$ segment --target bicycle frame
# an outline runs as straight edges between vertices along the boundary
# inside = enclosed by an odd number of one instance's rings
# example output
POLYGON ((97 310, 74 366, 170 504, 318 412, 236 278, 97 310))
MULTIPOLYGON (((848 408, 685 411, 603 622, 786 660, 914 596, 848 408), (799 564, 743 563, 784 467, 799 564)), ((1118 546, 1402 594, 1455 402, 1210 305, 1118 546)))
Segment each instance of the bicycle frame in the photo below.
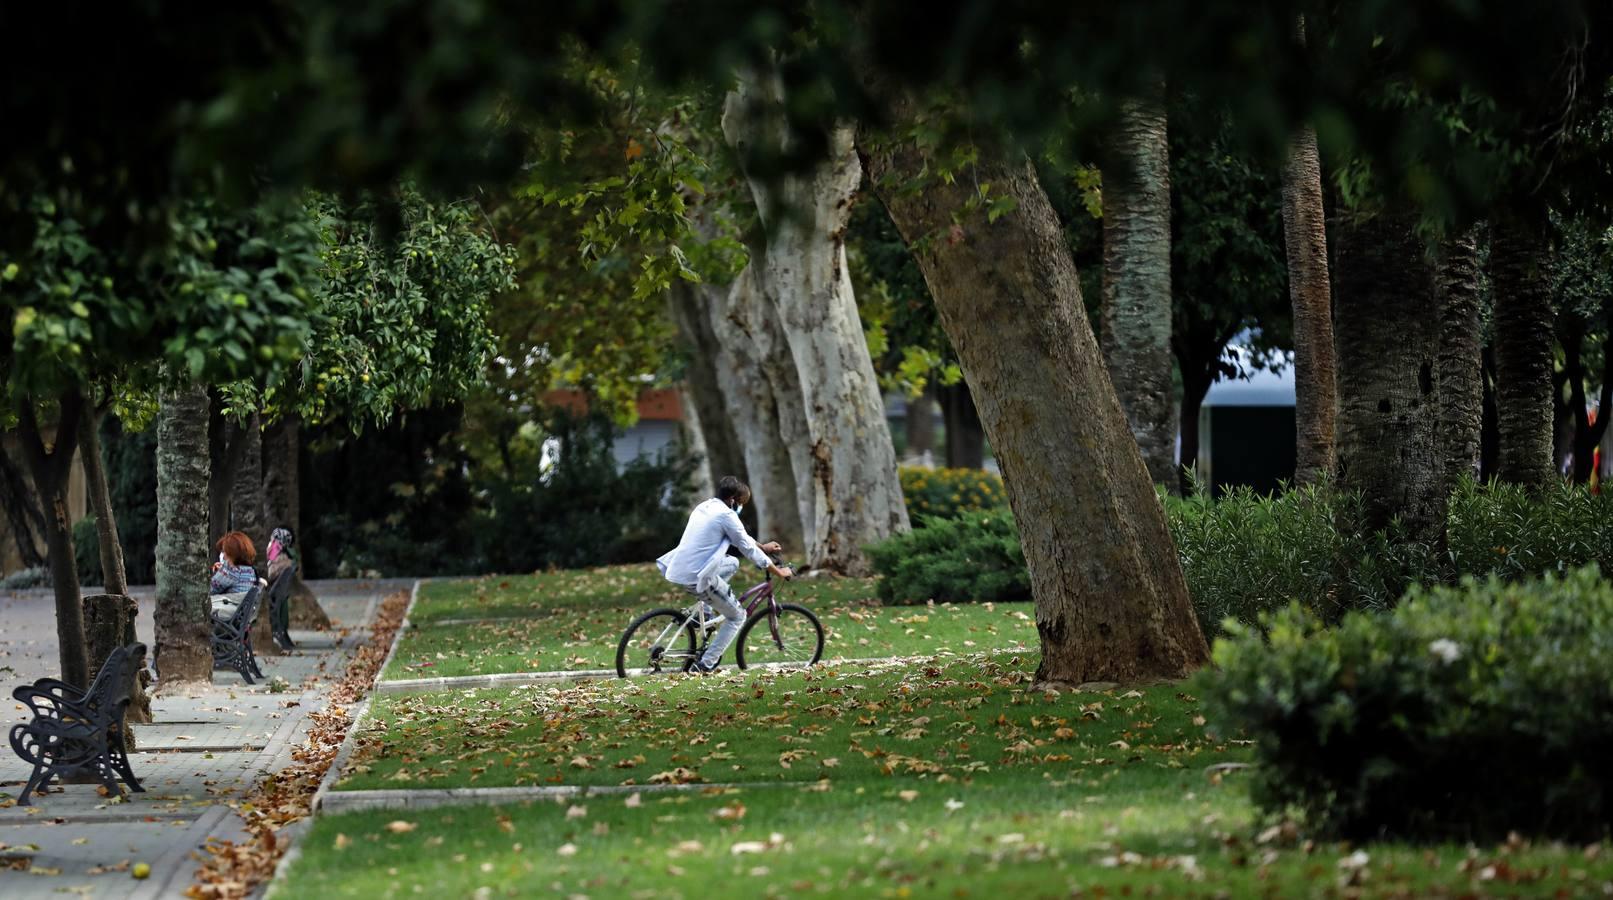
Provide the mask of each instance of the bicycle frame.
MULTIPOLYGON (((738 605, 744 610, 747 619, 758 611, 763 603, 767 603, 769 614, 769 629, 774 642, 783 644, 778 632, 777 599, 773 583, 770 576, 746 591, 738 599, 738 605)), ((699 599, 683 611, 683 619, 668 626, 655 641, 659 645, 667 643, 671 635, 693 624, 700 636, 700 643, 693 655, 694 660, 701 657, 709 644, 709 635, 705 629, 715 621, 706 619, 701 613, 707 605, 703 599, 699 599)))

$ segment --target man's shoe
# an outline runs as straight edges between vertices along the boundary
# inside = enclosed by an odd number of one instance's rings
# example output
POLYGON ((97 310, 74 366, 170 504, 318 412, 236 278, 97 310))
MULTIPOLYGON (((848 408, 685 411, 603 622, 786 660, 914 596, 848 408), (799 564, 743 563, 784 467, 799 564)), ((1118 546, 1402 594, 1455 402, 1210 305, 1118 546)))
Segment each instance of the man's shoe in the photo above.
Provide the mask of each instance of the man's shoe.
POLYGON ((691 664, 689 670, 690 674, 707 675, 718 674, 722 671, 720 665, 705 666, 701 661, 697 660, 691 664))

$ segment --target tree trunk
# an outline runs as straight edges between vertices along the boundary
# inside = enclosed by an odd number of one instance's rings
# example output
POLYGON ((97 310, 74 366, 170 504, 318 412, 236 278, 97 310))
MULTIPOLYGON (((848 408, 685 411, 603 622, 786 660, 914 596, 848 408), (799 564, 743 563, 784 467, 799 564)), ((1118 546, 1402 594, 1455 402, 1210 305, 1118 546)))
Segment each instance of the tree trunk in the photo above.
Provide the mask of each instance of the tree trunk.
MULTIPOLYGON (((910 527, 884 407, 859 317, 846 261, 845 234, 862 171, 855 153, 852 128, 841 124, 829 133, 827 158, 807 172, 782 174, 746 172, 766 234, 765 249, 750 267, 776 315, 786 352, 777 362, 793 366, 803 401, 801 420, 781 414, 783 433, 791 455, 809 566, 860 576, 871 570, 863 548, 910 527)), ((783 157, 797 140, 783 126, 781 86, 770 73, 759 80, 744 80, 729 96, 723 118, 724 133, 743 159, 783 157)))
POLYGON ((1439 271, 1440 345, 1438 356, 1438 387, 1440 442, 1447 494, 1465 478, 1478 478, 1482 428, 1483 384, 1477 238, 1472 229, 1445 242, 1439 271))
MULTIPOLYGON (((1180 426, 1181 442, 1180 456, 1179 491, 1184 496, 1190 495, 1193 480, 1204 477, 1204 473, 1198 470, 1201 436, 1200 423, 1204 401, 1213 380, 1205 371, 1190 372, 1183 368, 1183 397, 1180 426)), ((1203 487, 1207 489, 1211 486, 1206 482, 1203 487)))
POLYGON ((108 595, 126 596, 128 592, 126 571, 99 438, 99 414, 87 414, 82 417, 80 425, 80 455, 91 507, 96 520, 103 581, 103 592, 108 595))
POLYGON ((1363 494, 1366 521, 1345 525, 1382 531, 1398 516, 1409 538, 1443 550, 1445 545, 1446 481, 1438 441, 1439 404, 1435 395, 1439 333, 1435 272, 1410 214, 1386 212, 1369 219, 1350 222, 1338 229, 1337 335, 1340 397, 1338 464, 1340 486, 1363 494))
MULTIPOLYGON (((240 530, 234 525, 232 513, 234 494, 250 442, 248 433, 256 421, 256 417, 245 423, 234 422, 216 410, 210 420, 209 443, 211 458, 211 475, 209 487, 210 546, 232 530, 240 530)), ((221 402, 215 393, 211 399, 214 404, 221 402)))
POLYGON ((297 539, 298 573, 294 576, 291 597, 291 623, 299 629, 325 630, 331 628, 331 621, 320 605, 317 597, 301 578, 302 564, 311 550, 302 538, 300 518, 300 419, 294 414, 288 414, 264 431, 262 439, 263 473, 263 506, 268 528, 288 527, 297 539))
POLYGON ((193 386, 163 392, 157 426, 158 540, 156 555, 156 662, 163 690, 179 685, 211 682, 211 662, 208 587, 211 558, 208 521, 210 456, 208 434, 209 397, 205 388, 193 386))
MULTIPOLYGON (((99 594, 83 598, 87 650, 94 671, 98 671, 115 649, 137 643, 135 619, 138 615, 138 606, 132 598, 124 594, 99 594)), ((149 684, 149 669, 141 668, 131 688, 130 701, 121 730, 126 753, 136 750, 135 733, 128 723, 149 723, 154 721, 151 701, 146 689, 149 684)))
POLYGON ((961 381, 954 385, 940 388, 946 444, 946 465, 951 468, 964 468, 979 469, 984 466, 985 437, 982 423, 974 399, 967 382, 961 381))
POLYGON ((75 550, 67 503, 66 492, 79 432, 78 424, 84 408, 82 395, 74 389, 59 398, 59 411, 53 448, 46 450, 32 397, 24 397, 20 411, 18 431, 33 476, 35 491, 43 510, 57 621, 58 647, 61 680, 78 687, 88 687, 90 676, 75 550))
POLYGON ((710 306, 720 301, 711 295, 721 288, 677 280, 669 292, 669 308, 681 340, 690 353, 685 378, 685 394, 698 425, 705 450, 705 464, 712 485, 725 475, 732 475, 749 483, 742 445, 729 413, 717 368, 721 354, 719 337, 713 324, 710 306))
POLYGON ((1146 99, 1123 100, 1112 149, 1116 162, 1105 171, 1103 230, 1103 350, 1108 373, 1153 482, 1176 489, 1174 392, 1170 338, 1172 318, 1170 193, 1167 122, 1162 89, 1146 99))
POLYGON ((1314 129, 1306 126, 1292 138, 1283 172, 1283 211, 1285 244, 1293 322, 1297 436, 1295 484, 1312 484, 1331 476, 1335 466, 1338 395, 1326 227, 1319 157, 1314 129))
MULTIPOLYGON (((1056 214, 1025 157, 983 154, 970 176, 949 184, 932 180, 920 192, 895 189, 937 171, 941 163, 918 145, 903 140, 880 146, 869 157, 870 179, 915 255, 959 359, 1002 471, 1031 577, 1042 656, 1036 678, 1042 685, 1182 677, 1208 662, 1208 649, 1200 631, 1161 505, 1105 369, 1082 302, 1075 265, 1056 214), (1017 204, 993 223, 972 206, 977 182, 1017 204)), ((898 97, 892 104, 893 134, 914 123, 911 102, 898 97)))
POLYGON ((44 568, 48 562, 48 556, 40 554, 39 548, 46 526, 45 519, 26 475, 15 465, 10 457, 0 447, 0 502, 24 568, 44 568))
POLYGON ((677 388, 682 412, 680 431, 686 452, 698 462, 692 474, 692 488, 697 497, 714 497, 716 480, 712 473, 712 467, 704 429, 704 423, 687 380, 677 388))
POLYGON ((929 459, 933 457, 935 434, 934 416, 936 403, 936 388, 933 383, 927 385, 918 396, 908 398, 906 420, 904 424, 906 440, 906 455, 911 459, 929 459))
POLYGON ((1490 261, 1493 290, 1497 407, 1499 434, 1498 479, 1539 491, 1554 481, 1553 458, 1552 379, 1554 364, 1554 318, 1546 276, 1549 247, 1544 209, 1499 216, 1494 223, 1490 261))
POLYGON ((743 469, 752 488, 757 520, 756 536, 775 541, 795 552, 805 551, 793 463, 783 437, 781 408, 794 417, 804 418, 799 388, 788 377, 794 369, 765 364, 784 356, 778 325, 758 286, 753 269, 748 265, 726 290, 713 290, 706 308, 712 333, 724 336, 716 343, 715 372, 743 456, 743 469), (787 380, 769 378, 769 368, 787 380))
POLYGON ((229 518, 231 529, 241 531, 249 536, 258 552, 260 571, 265 570, 267 562, 265 556, 270 529, 265 522, 263 502, 262 451, 261 415, 255 414, 243 425, 239 439, 243 445, 236 468, 233 488, 230 493, 229 518))

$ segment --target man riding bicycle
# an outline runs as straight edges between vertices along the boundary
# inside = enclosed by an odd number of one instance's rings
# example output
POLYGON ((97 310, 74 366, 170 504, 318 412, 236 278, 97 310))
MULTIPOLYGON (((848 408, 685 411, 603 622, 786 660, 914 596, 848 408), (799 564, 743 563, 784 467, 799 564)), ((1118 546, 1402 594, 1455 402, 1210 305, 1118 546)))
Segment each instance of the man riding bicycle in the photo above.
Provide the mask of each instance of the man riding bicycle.
POLYGON ((747 532, 738 514, 751 495, 750 488, 734 476, 725 476, 717 483, 717 497, 701 502, 692 512, 678 546, 655 562, 668 581, 679 585, 721 613, 725 620, 707 647, 704 655, 692 664, 691 671, 702 674, 715 673, 719 660, 744 623, 745 616, 728 583, 740 563, 726 552, 734 546, 758 566, 781 578, 788 579, 794 575, 790 568, 776 566, 769 556, 782 550, 777 542, 758 544, 747 532))

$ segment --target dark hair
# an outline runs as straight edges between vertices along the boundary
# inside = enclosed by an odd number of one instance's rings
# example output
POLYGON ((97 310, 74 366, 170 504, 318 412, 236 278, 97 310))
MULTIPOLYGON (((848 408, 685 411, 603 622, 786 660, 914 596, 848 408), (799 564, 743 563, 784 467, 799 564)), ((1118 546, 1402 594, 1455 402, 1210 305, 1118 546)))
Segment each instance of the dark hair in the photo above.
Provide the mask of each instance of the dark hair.
POLYGON ((241 531, 233 531, 226 534, 217 542, 216 549, 225 556, 233 565, 253 565, 256 560, 256 551, 249 537, 241 531))
POLYGON ((751 497, 750 487, 733 475, 721 477, 717 484, 717 498, 725 502, 736 499, 742 504, 751 497))

